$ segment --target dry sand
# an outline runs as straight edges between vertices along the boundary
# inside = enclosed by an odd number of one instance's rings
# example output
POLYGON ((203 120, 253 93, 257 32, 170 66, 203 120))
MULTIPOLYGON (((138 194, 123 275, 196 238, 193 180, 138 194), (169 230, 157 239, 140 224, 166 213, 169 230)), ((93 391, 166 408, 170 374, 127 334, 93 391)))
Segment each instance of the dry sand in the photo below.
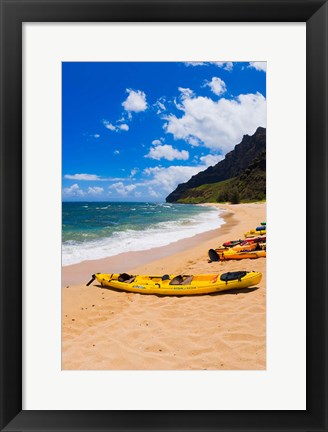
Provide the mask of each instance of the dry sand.
POLYGON ((252 203, 235 205, 218 205, 225 213, 225 224, 219 229, 196 236, 191 239, 177 242, 168 247, 158 248, 145 252, 133 252, 102 260, 94 261, 63 267, 62 310, 62 370, 262 370, 266 368, 266 258, 208 263, 207 250, 229 240, 243 238, 243 233, 253 228, 266 218, 266 203, 252 203), (96 281, 87 288, 85 284, 95 272, 111 273, 123 271, 136 274, 195 273, 220 273, 237 270, 255 270, 263 273, 262 281, 257 287, 208 295, 187 297, 167 297, 120 292, 100 287, 96 281))

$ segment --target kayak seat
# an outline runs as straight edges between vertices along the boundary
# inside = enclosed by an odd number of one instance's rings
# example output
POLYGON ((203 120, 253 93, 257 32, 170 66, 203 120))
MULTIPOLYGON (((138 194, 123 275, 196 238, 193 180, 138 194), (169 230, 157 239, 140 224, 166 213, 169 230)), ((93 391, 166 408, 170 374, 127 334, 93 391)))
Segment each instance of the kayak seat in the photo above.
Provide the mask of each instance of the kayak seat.
POLYGON ((191 276, 189 276, 185 277, 185 279, 180 275, 177 276, 171 280, 169 284, 172 285, 189 285, 193 278, 192 274, 191 276))
POLYGON ((189 285, 193 279, 193 278, 192 274, 191 276, 186 277, 181 284, 182 285, 189 285))
POLYGON ((169 285, 178 285, 182 284, 183 280, 183 277, 180 275, 179 275, 175 277, 170 281, 169 285))
POLYGON ((121 282, 126 282, 130 279, 134 277, 133 276, 126 273, 123 273, 118 276, 118 281, 121 282))
POLYGON ((245 271, 235 271, 237 272, 232 272, 224 273, 220 276, 220 280, 226 282, 235 280, 239 280, 239 281, 248 273, 245 271))

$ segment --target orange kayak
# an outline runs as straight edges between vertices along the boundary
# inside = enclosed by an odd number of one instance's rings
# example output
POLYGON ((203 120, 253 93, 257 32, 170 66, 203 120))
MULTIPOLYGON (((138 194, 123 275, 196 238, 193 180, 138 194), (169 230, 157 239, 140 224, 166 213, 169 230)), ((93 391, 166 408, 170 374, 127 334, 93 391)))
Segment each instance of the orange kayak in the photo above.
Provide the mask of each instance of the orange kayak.
POLYGON ((265 235, 263 236, 256 236, 258 237, 253 236, 249 238, 242 239, 229 241, 222 244, 222 246, 220 246, 216 249, 225 248, 231 248, 241 244, 254 243, 261 243, 266 241, 266 237, 265 235))

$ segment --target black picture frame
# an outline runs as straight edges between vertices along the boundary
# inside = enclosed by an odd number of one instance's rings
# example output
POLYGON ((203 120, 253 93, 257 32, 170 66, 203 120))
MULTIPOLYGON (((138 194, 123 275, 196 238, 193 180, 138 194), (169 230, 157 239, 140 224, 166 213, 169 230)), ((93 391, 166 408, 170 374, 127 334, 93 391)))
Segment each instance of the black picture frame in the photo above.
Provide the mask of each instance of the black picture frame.
POLYGON ((1 224, 1 272, 1 329, 0 382, 1 386, 0 431, 188 431, 288 431, 328 431, 327 410, 327 355, 328 349, 327 310, 327 142, 328 10, 327 0, 180 0, 176 1, 126 0, 117 1, 113 0, 45 0, 41 1, 25 0, 1 0, 1 152, 0 156, 1 202, 0 206, 1 224), (306 22, 307 36, 306 94, 307 98, 306 136, 307 142, 307 206, 307 231, 306 235, 307 271, 307 410, 300 411, 22 411, 22 182, 22 22, 113 22, 306 22))

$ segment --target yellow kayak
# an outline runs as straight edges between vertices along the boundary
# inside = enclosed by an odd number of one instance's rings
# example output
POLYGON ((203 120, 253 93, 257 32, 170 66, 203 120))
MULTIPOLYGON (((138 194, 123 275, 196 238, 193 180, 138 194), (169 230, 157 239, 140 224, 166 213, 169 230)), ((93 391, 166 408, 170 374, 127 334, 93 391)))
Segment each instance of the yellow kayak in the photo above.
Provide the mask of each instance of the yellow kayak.
POLYGON ((211 249, 208 252, 209 257, 211 261, 228 260, 250 259, 254 259, 262 257, 266 257, 266 250, 248 251, 236 251, 229 249, 231 250, 225 251, 219 251, 211 249))
POLYGON ((266 235, 266 227, 263 227, 263 230, 259 231, 253 230, 251 230, 245 233, 244 236, 246 238, 256 237, 260 235, 266 235))
POLYGON ((246 288, 256 285, 261 281, 262 273, 251 271, 239 271, 220 274, 177 275, 150 276, 146 275, 110 274, 95 273, 87 285, 90 285, 95 279, 103 286, 130 292, 146 294, 169 295, 187 295, 206 294, 233 289, 246 288))

